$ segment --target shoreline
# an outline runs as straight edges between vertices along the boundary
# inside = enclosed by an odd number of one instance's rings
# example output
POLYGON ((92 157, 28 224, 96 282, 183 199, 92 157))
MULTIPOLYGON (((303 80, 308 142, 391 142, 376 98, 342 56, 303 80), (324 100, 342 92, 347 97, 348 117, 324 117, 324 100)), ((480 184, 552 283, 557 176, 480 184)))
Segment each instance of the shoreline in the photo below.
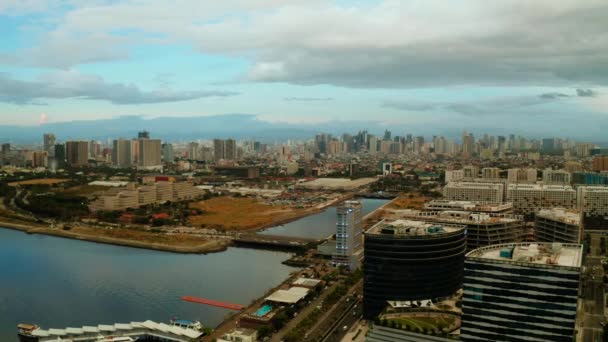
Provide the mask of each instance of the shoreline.
POLYGON ((199 246, 174 246, 165 244, 130 240, 125 239, 81 234, 63 230, 44 227, 24 221, 19 223, 13 222, 8 222, 0 219, 0 227, 2 228, 20 231, 27 234, 37 234, 90 242, 144 249, 184 254, 205 254, 225 251, 232 244, 232 240, 211 240, 199 246))
MULTIPOLYGON (((168 244, 130 240, 126 239, 75 233, 69 230, 63 230, 56 228, 49 228, 38 223, 31 222, 12 218, 0 217, 0 228, 15 230, 23 232, 27 234, 37 234, 90 242, 144 249, 166 252, 185 254, 206 254, 222 252, 228 249, 233 243, 232 239, 212 239, 207 242, 197 246, 177 246, 168 244)), ((291 217, 282 219, 253 228, 235 232, 239 233, 258 233, 265 230, 287 224, 296 221, 305 217, 317 214, 332 206, 354 197, 356 193, 348 193, 335 200, 330 201, 308 211, 300 213, 291 217)))

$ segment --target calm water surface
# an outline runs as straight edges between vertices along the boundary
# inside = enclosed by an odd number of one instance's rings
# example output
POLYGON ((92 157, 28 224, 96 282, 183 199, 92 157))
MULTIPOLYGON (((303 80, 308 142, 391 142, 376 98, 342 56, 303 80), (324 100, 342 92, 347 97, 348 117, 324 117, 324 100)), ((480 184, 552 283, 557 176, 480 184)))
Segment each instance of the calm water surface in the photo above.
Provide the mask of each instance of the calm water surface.
MULTIPOLYGON (((311 238, 324 238, 336 232, 336 207, 331 207, 317 214, 305 217, 287 224, 267 229, 261 233, 264 234, 311 238)), ((382 199, 370 199, 364 198, 359 200, 362 204, 362 211, 363 217, 388 202, 388 200, 382 199)))
POLYGON ((266 290, 280 284, 294 269, 280 263, 290 257, 288 253, 249 249, 231 248, 224 252, 206 255, 185 255, 108 245, 37 235, 29 235, 16 231, 0 229, 0 341, 16 341, 16 323, 34 323, 46 328, 60 328, 108 323, 150 320, 165 322, 174 316, 199 320, 207 325, 216 326, 231 311, 180 301, 181 296, 190 295, 247 305, 254 299, 264 294, 266 290))

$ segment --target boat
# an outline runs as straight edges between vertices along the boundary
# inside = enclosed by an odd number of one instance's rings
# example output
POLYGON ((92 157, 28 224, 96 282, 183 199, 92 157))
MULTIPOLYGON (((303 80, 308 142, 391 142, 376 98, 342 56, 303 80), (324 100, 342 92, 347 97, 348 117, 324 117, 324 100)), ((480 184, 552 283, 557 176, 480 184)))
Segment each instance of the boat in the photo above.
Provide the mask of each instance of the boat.
POLYGON ((138 338, 136 336, 135 338, 131 337, 121 337, 107 336, 105 337, 101 337, 96 341, 99 342, 133 342, 138 340, 138 338))
POLYGON ((171 325, 183 328, 197 330, 195 331, 203 332, 204 326, 200 323, 202 322, 197 321, 181 319, 174 318, 170 320, 171 325))
POLYGON ((38 338, 32 335, 33 331, 39 329, 39 326, 32 324, 18 324, 17 328, 18 330, 18 337, 20 342, 34 342, 38 341, 38 338))

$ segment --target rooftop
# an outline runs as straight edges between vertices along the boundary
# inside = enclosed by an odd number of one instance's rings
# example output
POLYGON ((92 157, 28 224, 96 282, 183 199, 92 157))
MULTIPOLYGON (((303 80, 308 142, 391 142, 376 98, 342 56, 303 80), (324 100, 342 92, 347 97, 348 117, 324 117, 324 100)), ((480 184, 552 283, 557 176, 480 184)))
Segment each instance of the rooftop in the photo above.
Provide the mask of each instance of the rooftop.
POLYGON ((513 243, 509 244, 502 244, 479 248, 470 252, 466 255, 467 259, 471 258, 475 258, 491 260, 508 263, 520 263, 532 265, 542 265, 550 267, 573 267, 580 268, 582 262, 583 246, 579 244, 541 243, 513 243))
POLYGON ((449 182, 446 186, 446 187, 453 188, 475 188, 482 189, 480 188, 491 189, 495 189, 500 188, 501 184, 501 183, 479 182, 449 182))
POLYGON ((268 297, 265 298, 266 301, 289 304, 295 304, 301 300, 307 295, 310 290, 306 288, 300 287, 293 287, 288 290, 278 290, 268 297))
POLYGON ((478 211, 495 212, 508 210, 513 208, 513 204, 509 202, 499 204, 491 203, 478 202, 468 201, 446 200, 433 200, 424 204, 424 208, 428 210, 437 209, 454 209, 456 208, 464 210, 478 211))
POLYGON ((579 225, 581 220, 580 212, 578 210, 561 208, 554 208, 550 209, 543 209, 538 212, 536 216, 545 218, 559 221, 571 224, 579 225))
POLYGON ((443 234, 455 232, 464 229, 464 226, 449 226, 424 222, 419 220, 413 220, 400 219, 391 221, 383 220, 375 225, 366 232, 366 234, 380 234, 404 236, 427 236, 443 234))

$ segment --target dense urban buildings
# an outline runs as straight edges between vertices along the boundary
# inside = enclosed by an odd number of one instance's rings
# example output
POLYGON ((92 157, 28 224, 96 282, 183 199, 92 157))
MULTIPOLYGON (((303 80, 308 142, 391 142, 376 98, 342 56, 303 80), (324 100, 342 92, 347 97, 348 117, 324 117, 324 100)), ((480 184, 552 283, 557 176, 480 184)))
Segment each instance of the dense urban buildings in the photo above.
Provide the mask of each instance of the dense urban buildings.
POLYGON ((571 186, 553 185, 529 184, 512 184, 508 186, 507 195, 507 200, 513 203, 515 213, 532 217, 538 210, 545 208, 559 207, 568 208, 574 208, 576 205, 576 192, 571 186))
POLYGON ((395 221, 381 221, 365 232, 364 237, 364 314, 368 319, 377 316, 386 306, 388 300, 398 301, 430 299, 449 297, 461 288, 464 257, 466 246, 466 234, 464 226, 451 226, 407 220, 397 220, 395 221))
POLYGON ((333 256, 333 264, 339 266, 344 266, 353 272, 360 267, 361 260, 363 256, 363 238, 362 215, 361 211, 362 207, 361 202, 350 200, 343 203, 337 208, 336 239, 336 250, 333 256))
POLYGON ((540 341, 571 342, 574 337, 580 275, 583 256, 583 245, 554 243, 523 243, 497 245, 473 250, 466 255, 464 278, 463 314, 460 340, 465 342, 498 341, 540 341))

